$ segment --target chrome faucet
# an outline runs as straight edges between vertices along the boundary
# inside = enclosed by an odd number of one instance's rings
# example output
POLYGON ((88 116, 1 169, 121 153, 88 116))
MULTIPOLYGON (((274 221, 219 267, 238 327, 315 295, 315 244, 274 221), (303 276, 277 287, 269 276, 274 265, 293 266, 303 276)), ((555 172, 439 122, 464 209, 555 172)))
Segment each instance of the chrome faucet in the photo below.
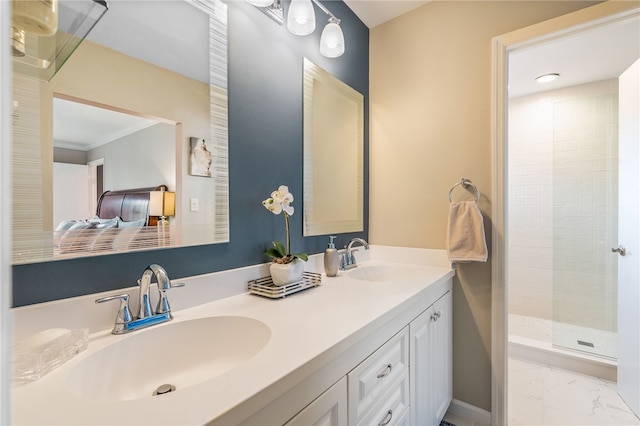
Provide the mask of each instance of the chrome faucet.
POLYGON ((94 302, 101 303, 113 300, 120 300, 120 305, 112 332, 114 334, 122 334, 171 320, 173 318, 167 296, 167 292, 170 288, 181 287, 185 284, 181 283, 172 284, 168 277, 165 269, 161 266, 156 264, 151 264, 145 269, 141 278, 137 281, 139 288, 139 308, 137 317, 133 319, 128 304, 129 294, 122 294, 100 298, 94 302), (152 275, 156 277, 157 284, 159 295, 159 299, 155 312, 151 309, 150 294, 150 288, 152 275))
POLYGON ((155 314, 169 314, 171 317, 171 311, 167 297, 167 291, 171 288, 184 286, 183 283, 172 284, 164 268, 156 264, 152 264, 147 267, 143 273, 142 278, 138 282, 140 287, 139 312, 138 318, 142 319, 154 315, 150 305, 149 290, 152 275, 155 275, 159 294, 159 299, 156 307, 155 314))
POLYGON ((369 250, 369 245, 364 239, 360 238, 353 238, 348 244, 343 251, 341 259, 340 270, 348 270, 357 267, 357 261, 356 263, 355 253, 358 249, 353 247, 355 243, 359 243, 363 246, 365 250, 369 250))

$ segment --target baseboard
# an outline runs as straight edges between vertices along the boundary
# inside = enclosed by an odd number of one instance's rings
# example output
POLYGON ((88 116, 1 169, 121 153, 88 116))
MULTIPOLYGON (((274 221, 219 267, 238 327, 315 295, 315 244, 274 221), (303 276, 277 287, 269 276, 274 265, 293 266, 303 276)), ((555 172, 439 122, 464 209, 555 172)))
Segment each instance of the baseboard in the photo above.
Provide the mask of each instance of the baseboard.
POLYGON ((617 368, 616 363, 617 362, 571 351, 554 348, 550 345, 544 346, 540 343, 522 338, 516 338, 512 336, 509 342, 509 355, 518 358, 571 371, 582 374, 596 377, 615 382, 617 381, 617 368))
POLYGON ((447 412, 452 414, 457 417, 463 418, 469 420, 472 424, 480 426, 489 426, 491 423, 491 413, 487 411, 472 405, 456 399, 453 399, 449 407, 447 412))

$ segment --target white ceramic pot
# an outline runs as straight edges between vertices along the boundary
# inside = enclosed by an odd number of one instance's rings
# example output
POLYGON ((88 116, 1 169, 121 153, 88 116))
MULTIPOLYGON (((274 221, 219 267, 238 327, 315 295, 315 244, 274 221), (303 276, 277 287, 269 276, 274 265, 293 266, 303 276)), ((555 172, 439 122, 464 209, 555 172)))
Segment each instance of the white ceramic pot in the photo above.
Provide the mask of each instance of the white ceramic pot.
POLYGON ((281 286, 302 280, 304 269, 304 262, 297 258, 292 262, 285 264, 272 263, 270 266, 270 273, 274 285, 281 286))

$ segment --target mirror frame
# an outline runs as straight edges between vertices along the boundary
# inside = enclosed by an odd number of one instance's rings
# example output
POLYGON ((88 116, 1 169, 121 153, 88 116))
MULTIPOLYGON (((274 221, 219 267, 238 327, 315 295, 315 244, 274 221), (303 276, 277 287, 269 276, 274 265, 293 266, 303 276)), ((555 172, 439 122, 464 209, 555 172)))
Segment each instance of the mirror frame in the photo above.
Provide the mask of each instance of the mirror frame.
POLYGON ((304 58, 304 80, 303 95, 304 99, 303 188, 304 213, 303 218, 303 235, 308 236, 360 232, 364 230, 364 96, 354 89, 308 59, 304 58), (340 106, 349 110, 348 116, 355 116, 355 121, 338 123, 337 117, 326 117, 314 108, 314 91, 325 90, 325 98, 330 95, 333 99, 332 104, 336 108, 340 106), (350 201, 354 202, 346 216, 328 220, 328 216, 335 216, 336 210, 350 201), (338 161, 345 156, 351 161, 355 155, 355 164, 342 164, 338 161), (341 143, 346 141, 352 146, 348 149, 341 143), (319 148, 323 151, 323 155, 318 155, 319 148), (344 100, 338 103, 337 98, 344 100))
MULTIPOLYGON (((12 265, 68 259, 71 257, 59 257, 54 254, 54 236, 52 218, 43 218, 43 207, 52 201, 51 184, 44 177, 52 166, 46 165, 44 159, 49 157, 52 147, 44 147, 40 140, 51 139, 51 123, 40 117, 40 94, 43 82, 31 77, 12 72, 14 83, 14 100, 20 98, 19 106, 13 105, 14 123, 12 162, 13 190, 14 197, 12 221, 12 265), (16 80, 22 80, 24 84, 16 90, 16 80), (18 115, 23 124, 22 129, 16 123, 18 115)), ((212 197, 216 207, 209 224, 190 225, 182 223, 170 230, 170 243, 166 245, 136 246, 136 249, 125 249, 96 252, 77 253, 73 258, 134 251, 140 251, 229 242, 228 95, 228 52, 227 5, 219 0, 184 0, 209 16, 209 71, 210 75, 209 92, 209 147, 213 154, 212 168, 216 171, 212 183, 215 193, 212 197)), ((183 137, 181 123, 173 121, 176 125, 176 189, 179 199, 178 205, 184 203, 183 181, 188 167, 185 163, 185 153, 189 148, 189 140, 183 137)), ((162 117, 162 121, 171 122, 171 117, 162 117)), ((142 110, 139 115, 147 115, 142 110)), ((146 232, 141 232, 142 239, 146 232)))

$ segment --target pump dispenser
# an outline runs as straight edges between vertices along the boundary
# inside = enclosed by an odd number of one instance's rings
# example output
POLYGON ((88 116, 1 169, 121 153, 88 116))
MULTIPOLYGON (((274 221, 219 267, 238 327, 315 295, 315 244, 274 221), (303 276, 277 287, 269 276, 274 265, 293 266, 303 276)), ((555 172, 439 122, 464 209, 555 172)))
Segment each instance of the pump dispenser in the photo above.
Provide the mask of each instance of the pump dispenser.
POLYGON ((334 241, 337 236, 330 236, 330 241, 328 247, 325 251, 324 256, 324 267, 325 273, 327 277, 334 277, 337 275, 339 267, 339 255, 338 251, 335 246, 334 241))

